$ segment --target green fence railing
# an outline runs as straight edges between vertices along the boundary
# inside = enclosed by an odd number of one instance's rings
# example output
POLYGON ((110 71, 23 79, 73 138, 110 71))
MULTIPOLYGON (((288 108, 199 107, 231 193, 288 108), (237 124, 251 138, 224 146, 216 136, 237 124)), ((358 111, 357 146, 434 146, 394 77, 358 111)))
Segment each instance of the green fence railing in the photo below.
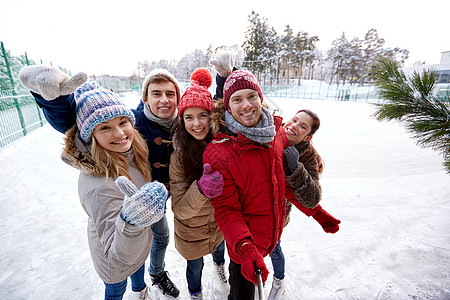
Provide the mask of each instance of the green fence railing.
MULTIPOLYGON (((10 90, 6 91, 0 89, 0 148, 1 148, 26 135, 31 131, 47 123, 41 109, 39 108, 31 94, 27 92, 10 90)), ((337 86, 338 87, 325 85, 321 86, 304 84, 303 86, 262 86, 263 93, 269 97, 281 97, 313 99, 324 99, 346 101, 378 101, 378 96, 372 86, 349 89, 349 87, 337 86)), ((116 88, 116 92, 120 93, 120 87, 106 84, 109 82, 101 82, 109 88, 116 88)), ((182 91, 189 85, 189 82, 180 81, 180 87, 182 91)), ((215 92, 215 85, 209 89, 213 95, 215 92)), ((134 87, 130 84, 129 90, 134 91, 134 87)), ((140 85, 135 85, 136 89, 140 89, 140 85)))
MULTIPOLYGON (((42 126, 47 123, 42 111, 38 106, 30 93, 21 91, 16 92, 11 90, 5 91, 0 89, 0 149, 17 139, 26 135, 31 131, 42 126)), ((373 86, 329 86, 325 84, 313 85, 306 82, 301 86, 262 86, 263 94, 268 97, 295 98, 324 100, 378 102, 381 101, 377 92, 373 86)), ((436 89, 436 93, 441 95, 446 94, 448 98, 450 88, 449 84, 439 85, 439 89, 436 89)), ((138 98, 140 94, 140 85, 136 85, 129 90, 135 92, 138 98)), ((183 91, 189 83, 180 81, 180 87, 183 91)), ((210 89, 213 95, 215 92, 215 86, 210 89)))
POLYGON ((0 90, 0 148, 5 146, 17 139, 26 135, 31 131, 46 124, 46 121, 41 109, 38 106, 30 93, 23 95, 17 95, 13 90, 5 91, 0 90))

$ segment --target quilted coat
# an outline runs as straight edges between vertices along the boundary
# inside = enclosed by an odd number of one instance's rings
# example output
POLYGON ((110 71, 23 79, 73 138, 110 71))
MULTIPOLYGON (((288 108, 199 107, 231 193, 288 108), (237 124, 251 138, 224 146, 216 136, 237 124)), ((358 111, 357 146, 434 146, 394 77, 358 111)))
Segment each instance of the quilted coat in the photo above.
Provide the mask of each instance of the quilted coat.
POLYGON ((169 170, 172 209, 174 214, 174 232, 175 246, 178 252, 187 260, 193 260, 214 252, 218 246, 224 239, 214 218, 214 210, 209 198, 205 197, 199 190, 197 186, 197 179, 190 183, 187 182, 186 176, 181 162, 179 149, 176 146, 176 138, 174 139, 175 151, 172 153, 169 170))
POLYGON ((263 257, 271 253, 281 236, 285 218, 285 175, 283 169, 283 149, 289 146, 284 130, 281 125, 281 117, 274 117, 274 122, 276 129, 276 135, 273 141, 267 144, 260 144, 248 139, 240 134, 236 135, 229 132, 224 125, 223 118, 223 112, 216 108, 216 112, 212 115, 213 129, 217 132, 212 142, 206 147, 203 158, 203 163, 209 163, 214 171, 219 171, 224 179, 223 193, 218 197, 211 199, 215 212, 215 219, 226 241, 228 254, 233 261, 239 264, 241 263, 237 251, 243 240, 250 239, 263 257))

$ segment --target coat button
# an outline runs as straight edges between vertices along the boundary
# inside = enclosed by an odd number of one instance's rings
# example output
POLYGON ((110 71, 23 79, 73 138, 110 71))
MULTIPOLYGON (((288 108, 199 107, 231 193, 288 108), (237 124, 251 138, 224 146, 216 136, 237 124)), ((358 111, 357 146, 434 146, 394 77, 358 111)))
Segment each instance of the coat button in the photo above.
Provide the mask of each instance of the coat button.
POLYGON ((154 139, 154 143, 158 145, 162 145, 163 141, 163 138, 161 137, 157 137, 154 139))

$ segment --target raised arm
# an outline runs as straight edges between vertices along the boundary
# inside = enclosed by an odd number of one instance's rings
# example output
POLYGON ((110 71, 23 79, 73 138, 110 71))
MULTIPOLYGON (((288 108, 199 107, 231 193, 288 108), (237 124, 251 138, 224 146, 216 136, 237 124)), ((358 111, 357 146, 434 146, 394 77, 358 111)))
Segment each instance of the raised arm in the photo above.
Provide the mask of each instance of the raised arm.
POLYGON ((339 225, 341 221, 335 218, 323 209, 319 203, 322 196, 322 190, 319 181, 319 176, 323 169, 323 164, 321 159, 316 150, 310 144, 307 151, 302 151, 301 157, 299 152, 295 146, 290 146, 284 150, 284 154, 286 161, 287 167, 285 171, 286 175, 286 198, 307 216, 312 216, 322 227, 325 232, 330 233, 336 233, 339 229, 339 225))
POLYGON ((87 80, 87 75, 84 73, 78 73, 70 77, 57 68, 40 65, 35 65, 22 68, 19 74, 19 79, 23 86, 29 89, 35 100, 43 112, 46 119, 53 128, 63 134, 75 124, 76 108, 73 94, 79 86, 87 80))
POLYGON ((287 166, 285 169, 286 181, 291 187, 296 198, 305 208, 313 208, 317 206, 321 199, 322 195, 322 190, 319 182, 321 169, 321 160, 316 151, 310 151, 307 153, 303 153, 300 158, 299 152, 295 146, 290 146, 284 150, 284 154, 287 166))
POLYGON ((224 84, 228 76, 232 71, 237 70, 235 66, 235 60, 236 54, 232 51, 219 51, 214 57, 209 60, 210 64, 214 66, 217 73, 216 78, 216 93, 214 96, 215 100, 219 99, 223 99, 223 90, 224 84))

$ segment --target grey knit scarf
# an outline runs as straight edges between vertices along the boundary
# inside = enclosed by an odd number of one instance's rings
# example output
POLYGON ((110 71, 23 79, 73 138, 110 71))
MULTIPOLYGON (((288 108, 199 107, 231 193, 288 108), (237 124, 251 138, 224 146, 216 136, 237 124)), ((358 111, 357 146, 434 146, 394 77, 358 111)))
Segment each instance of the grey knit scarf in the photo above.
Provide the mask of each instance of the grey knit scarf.
POLYGON ((258 123, 255 127, 247 127, 241 124, 233 118, 233 116, 227 110, 225 113, 225 122, 228 129, 232 132, 236 134, 240 133, 247 138, 258 143, 263 144, 271 142, 273 140, 276 133, 275 128, 274 121, 273 117, 268 109, 262 106, 262 111, 260 119, 258 123))
POLYGON ((173 133, 178 123, 179 118, 178 115, 178 111, 176 108, 174 115, 169 118, 165 119, 160 118, 155 115, 154 115, 149 106, 147 103, 144 103, 144 113, 147 118, 152 121, 162 126, 170 132, 173 133))

